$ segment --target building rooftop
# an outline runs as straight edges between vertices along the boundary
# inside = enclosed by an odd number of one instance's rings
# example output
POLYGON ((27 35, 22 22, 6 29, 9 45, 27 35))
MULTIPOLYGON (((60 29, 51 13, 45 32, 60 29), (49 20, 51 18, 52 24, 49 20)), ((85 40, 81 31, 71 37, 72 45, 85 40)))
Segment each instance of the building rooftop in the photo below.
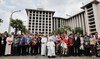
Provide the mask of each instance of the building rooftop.
POLYGON ((85 12, 86 11, 82 11, 78 13, 66 19, 68 20, 76 16, 85 12))
POLYGON ((65 18, 59 17, 52 17, 55 18, 64 19, 65 21, 65 18))
POLYGON ((38 8, 36 9, 26 9, 26 11, 34 10, 35 11, 39 11, 50 12, 55 13, 55 11, 45 10, 42 8, 38 8))
POLYGON ((81 7, 83 9, 88 6, 88 5, 93 3, 97 4, 100 3, 99 1, 95 0, 92 1, 81 7))

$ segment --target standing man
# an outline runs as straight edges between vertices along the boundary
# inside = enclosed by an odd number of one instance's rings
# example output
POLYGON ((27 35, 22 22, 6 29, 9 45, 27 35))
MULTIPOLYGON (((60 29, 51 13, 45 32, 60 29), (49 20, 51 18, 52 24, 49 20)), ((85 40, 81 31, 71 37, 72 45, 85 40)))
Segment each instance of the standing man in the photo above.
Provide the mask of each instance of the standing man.
POLYGON ((30 46, 32 42, 32 38, 29 33, 28 35, 27 33, 26 41, 27 39, 26 46, 26 51, 28 56, 30 53, 30 49, 29 51, 30 47, 30 46))
POLYGON ((79 52, 80 42, 80 38, 78 32, 76 35, 75 33, 74 42, 74 56, 79 56, 79 52))
POLYGON ((84 45, 85 51, 84 52, 85 56, 90 56, 90 41, 89 36, 85 35, 84 38, 84 45))
POLYGON ((74 54, 74 41, 73 36, 74 35, 70 34, 68 40, 68 44, 69 56, 73 56, 74 54))
POLYGON ((41 37, 42 36, 38 35, 37 43, 38 49, 38 54, 41 54, 41 37))
POLYGON ((18 54, 18 36, 16 35, 13 41, 13 55, 17 56, 18 54))
POLYGON ((3 54, 2 49, 3 51, 3 47, 2 43, 3 45, 2 36, 0 32, 0 56, 4 55, 3 54))
POLYGON ((43 35, 42 39, 41 40, 41 55, 44 56, 46 55, 46 49, 47 39, 46 35, 43 35))
POLYGON ((2 38, 1 43, 1 47, 0 52, 1 50, 1 55, 5 55, 5 51, 6 43, 6 39, 8 35, 4 35, 6 34, 4 33, 1 34, 1 40, 2 38))

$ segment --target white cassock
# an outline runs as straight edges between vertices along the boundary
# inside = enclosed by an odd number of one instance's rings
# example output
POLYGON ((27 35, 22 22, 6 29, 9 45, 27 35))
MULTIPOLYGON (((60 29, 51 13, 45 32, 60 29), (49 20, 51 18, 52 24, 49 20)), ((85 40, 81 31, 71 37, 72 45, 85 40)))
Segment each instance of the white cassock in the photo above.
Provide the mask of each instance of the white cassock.
POLYGON ((47 37, 42 37, 41 42, 42 43, 41 46, 41 55, 46 55, 46 47, 47 41, 47 37))
POLYGON ((53 41, 48 41, 47 43, 48 55, 49 56, 55 56, 55 45, 53 41))
POLYGON ((5 51, 5 55, 10 55, 11 53, 11 47, 13 40, 13 38, 11 37, 7 37, 6 41, 7 43, 6 44, 5 51))

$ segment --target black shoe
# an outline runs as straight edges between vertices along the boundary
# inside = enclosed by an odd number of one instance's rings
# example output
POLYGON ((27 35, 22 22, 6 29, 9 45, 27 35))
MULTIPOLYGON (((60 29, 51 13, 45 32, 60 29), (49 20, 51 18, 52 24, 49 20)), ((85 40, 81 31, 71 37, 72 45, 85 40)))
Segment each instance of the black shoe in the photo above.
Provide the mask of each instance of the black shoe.
POLYGON ((49 55, 48 58, 51 58, 49 55))
POLYGON ((44 56, 46 55, 41 55, 44 56))
POLYGON ((57 56, 52 56, 52 58, 55 58, 57 56))

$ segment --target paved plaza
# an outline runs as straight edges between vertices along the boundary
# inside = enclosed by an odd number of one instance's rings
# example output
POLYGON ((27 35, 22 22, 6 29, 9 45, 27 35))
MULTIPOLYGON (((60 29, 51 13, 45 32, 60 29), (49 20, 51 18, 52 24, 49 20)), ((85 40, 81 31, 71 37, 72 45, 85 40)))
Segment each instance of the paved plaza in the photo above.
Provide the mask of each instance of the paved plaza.
POLYGON ((7 57, 3 56, 1 57, 0 58, 1 59, 100 59, 100 57, 62 57, 58 56, 55 58, 49 58, 45 56, 5 56, 7 57))

